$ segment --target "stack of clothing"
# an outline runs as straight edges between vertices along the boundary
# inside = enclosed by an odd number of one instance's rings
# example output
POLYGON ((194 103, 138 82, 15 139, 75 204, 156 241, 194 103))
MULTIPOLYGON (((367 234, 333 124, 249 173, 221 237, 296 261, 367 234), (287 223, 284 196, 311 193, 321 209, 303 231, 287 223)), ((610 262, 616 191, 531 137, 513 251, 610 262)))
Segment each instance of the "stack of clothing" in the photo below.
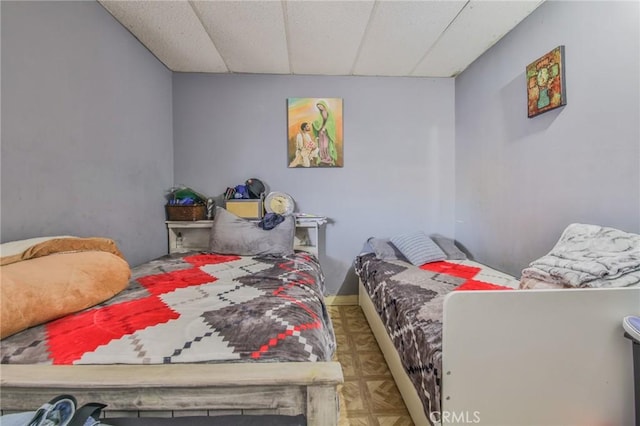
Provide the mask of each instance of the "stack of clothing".
POLYGON ((640 235, 602 226, 575 223, 568 226, 563 232, 558 242, 548 254, 534 261, 522 271, 520 288, 603 288, 640 286, 640 235))

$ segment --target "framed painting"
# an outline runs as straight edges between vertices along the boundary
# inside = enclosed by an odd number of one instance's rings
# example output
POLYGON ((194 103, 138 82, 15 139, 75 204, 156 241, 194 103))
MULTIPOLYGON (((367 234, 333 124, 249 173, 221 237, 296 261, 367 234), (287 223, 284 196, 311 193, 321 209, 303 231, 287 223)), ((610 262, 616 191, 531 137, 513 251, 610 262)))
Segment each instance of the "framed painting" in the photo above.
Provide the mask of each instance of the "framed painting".
POLYGON ((287 116, 288 120, 287 139, 288 168, 343 167, 343 103, 341 98, 287 98, 287 116))
POLYGON ((561 106, 566 105, 566 80, 565 82, 564 46, 560 45, 530 64, 526 67, 528 110, 528 117, 531 118, 545 112, 561 106))

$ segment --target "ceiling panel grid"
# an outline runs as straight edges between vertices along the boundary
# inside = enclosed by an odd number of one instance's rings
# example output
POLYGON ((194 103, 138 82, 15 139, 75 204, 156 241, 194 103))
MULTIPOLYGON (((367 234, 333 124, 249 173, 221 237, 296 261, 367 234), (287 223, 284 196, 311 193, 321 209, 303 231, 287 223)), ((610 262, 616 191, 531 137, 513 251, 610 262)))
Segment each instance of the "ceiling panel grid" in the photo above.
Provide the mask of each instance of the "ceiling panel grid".
POLYGON ((163 63, 171 70, 181 72, 380 76, 455 77, 540 5, 542 0, 495 1, 491 0, 98 0, 107 10, 163 63))

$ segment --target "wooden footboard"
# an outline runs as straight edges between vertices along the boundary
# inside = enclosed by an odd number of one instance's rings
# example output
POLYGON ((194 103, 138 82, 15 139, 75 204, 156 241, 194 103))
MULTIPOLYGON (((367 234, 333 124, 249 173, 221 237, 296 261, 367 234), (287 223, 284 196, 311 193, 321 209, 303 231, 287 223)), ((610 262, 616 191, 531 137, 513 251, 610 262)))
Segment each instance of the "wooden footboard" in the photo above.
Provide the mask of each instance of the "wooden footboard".
POLYGON ((2 395, 1 406, 3 413, 32 410, 59 394, 73 394, 81 404, 91 401, 106 403, 105 417, 120 417, 132 415, 166 417, 236 414, 264 414, 305 415, 309 426, 338 425, 338 399, 337 386, 343 382, 341 366, 337 362, 295 363, 180 364, 164 365, 88 365, 66 366, 36 365, 2 365, 0 379, 2 395))

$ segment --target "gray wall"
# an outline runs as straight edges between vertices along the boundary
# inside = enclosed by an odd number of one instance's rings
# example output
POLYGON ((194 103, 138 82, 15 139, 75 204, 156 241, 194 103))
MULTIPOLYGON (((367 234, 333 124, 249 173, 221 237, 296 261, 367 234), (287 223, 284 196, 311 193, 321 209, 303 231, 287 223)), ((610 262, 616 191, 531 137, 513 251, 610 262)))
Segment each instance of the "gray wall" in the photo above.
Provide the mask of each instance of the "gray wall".
POLYGON ((209 195, 219 195, 228 187, 240 184, 250 177, 260 178, 272 190, 289 193, 295 200, 299 211, 327 215, 332 221, 326 229, 326 262, 324 266, 328 294, 357 294, 357 281, 351 269, 353 260, 369 236, 387 237, 399 232, 421 229, 453 236, 454 222, 454 79, 330 77, 257 75, 212 75, 175 73, 173 81, 174 113, 174 168, 176 181, 209 195), (286 100, 290 97, 343 97, 344 121, 344 168, 289 169, 287 159, 287 129, 286 100))
POLYGON ((104 9, 97 2, 19 2, 1 1, 1 88, 2 92, 1 173, 1 240, 6 241, 48 235, 104 236, 115 239, 130 263, 134 265, 166 253, 167 247, 163 208, 164 192, 173 184, 171 73, 104 9))
POLYGON ((481 261, 518 276, 530 261, 548 252, 569 223, 578 222, 605 225, 636 233, 640 231, 640 89, 639 2, 564 2, 548 1, 456 79, 456 237, 481 261), (561 44, 566 47, 567 106, 527 119, 525 68, 527 64, 561 44))
POLYGON ((133 266, 167 252, 162 192, 179 182, 214 196, 252 176, 262 179, 271 190, 289 192, 301 211, 329 215, 325 269, 329 294, 355 294, 356 283, 351 264, 366 238, 419 229, 454 236, 479 260, 516 275, 529 261, 547 252, 567 224, 574 222, 596 223, 640 232, 639 25, 638 2, 547 2, 456 79, 172 74, 98 4, 93 2, 0 2, 2 47, 1 241, 55 234, 102 235, 116 239, 133 266), (286 154, 286 98, 307 96, 344 98, 345 167, 335 169, 288 169, 286 154), (524 73, 526 64, 560 44, 566 45, 568 106, 527 120, 524 73))

